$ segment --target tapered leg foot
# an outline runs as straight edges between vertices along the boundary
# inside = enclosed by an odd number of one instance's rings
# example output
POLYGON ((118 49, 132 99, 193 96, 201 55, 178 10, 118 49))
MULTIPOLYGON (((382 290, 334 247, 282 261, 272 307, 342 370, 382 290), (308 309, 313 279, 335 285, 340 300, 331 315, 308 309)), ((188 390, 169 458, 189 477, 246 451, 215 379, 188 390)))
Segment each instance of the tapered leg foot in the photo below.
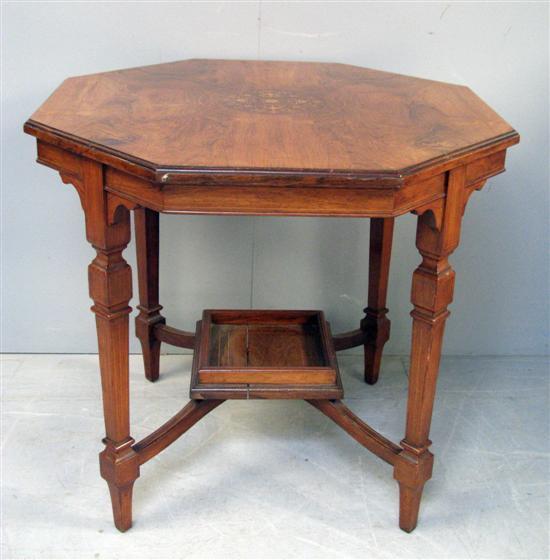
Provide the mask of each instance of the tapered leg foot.
POLYGON ((404 531, 409 533, 413 531, 416 527, 418 520, 420 504, 423 490, 423 485, 416 488, 411 488, 399 483, 399 527, 404 531))
POLYGON ((160 358, 161 342, 155 338, 154 331, 154 326, 159 323, 165 324, 165 318, 160 315, 161 305, 153 312, 138 306, 140 313, 136 318, 135 329, 136 327, 136 335, 140 341, 142 350, 144 364, 145 376, 149 381, 154 382, 159 379, 160 369, 160 358))
POLYGON ((364 350, 364 376, 366 384, 374 385, 378 380, 380 369, 382 353, 382 350, 372 345, 365 345, 364 350))
POLYGON ((368 343, 364 345, 364 377, 367 384, 373 385, 378 381, 384 345, 389 340, 390 328, 390 321, 386 316, 387 310, 385 308, 375 311, 368 308, 365 309, 366 315, 361 324, 362 330, 370 330, 372 334, 368 343))
POLYGON ((139 465, 138 456, 132 448, 134 440, 130 438, 121 445, 117 445, 105 439, 106 449, 100 455, 100 468, 101 476, 107 481, 111 499, 114 522, 117 529, 122 532, 128 530, 132 525, 132 495, 134 483, 139 476, 139 465))
POLYGON ((419 450, 410 446, 404 440, 400 443, 405 449, 397 458, 394 469, 394 478, 399 482, 399 525, 401 529, 407 532, 413 531, 416 526, 418 521, 419 509, 425 482, 431 478, 433 467, 433 454, 427 450, 427 448, 419 450))
POLYGON ((160 342, 152 344, 142 343, 143 356, 145 373, 146 379, 153 383, 158 380, 160 373, 160 342))
POLYGON ((111 498, 113 512, 114 524, 119 531, 124 532, 131 528, 132 524, 132 495, 134 482, 124 487, 118 487, 112 483, 108 483, 109 490, 111 498))

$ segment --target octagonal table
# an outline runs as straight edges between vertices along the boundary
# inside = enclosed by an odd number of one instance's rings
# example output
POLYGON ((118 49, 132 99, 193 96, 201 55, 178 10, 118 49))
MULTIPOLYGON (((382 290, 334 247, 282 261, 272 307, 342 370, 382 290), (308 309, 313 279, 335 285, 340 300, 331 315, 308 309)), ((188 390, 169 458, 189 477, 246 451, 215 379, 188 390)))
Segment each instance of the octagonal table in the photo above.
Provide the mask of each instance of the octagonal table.
POLYGON ((106 435, 100 458, 101 474, 109 485, 116 528, 125 531, 132 525, 132 488, 142 466, 227 398, 302 398, 325 414, 365 447, 393 466, 400 491, 399 525, 408 532, 416 527, 423 486, 432 473, 429 433, 447 306, 452 301, 454 274, 447 257, 458 247, 463 212, 471 194, 504 168, 506 149, 519 141, 518 133, 466 87, 340 64, 206 60, 189 60, 67 79, 25 124, 25 131, 37 138, 38 162, 58 170, 63 181, 75 186, 84 209, 87 238, 98 254, 89 266, 89 285, 97 327, 106 435), (333 335, 321 311, 206 310, 193 333, 166 326, 159 301, 159 213, 362 217, 371 218, 368 293, 368 303, 357 330, 333 335), (374 384, 378 378, 382 349, 389 336, 386 301, 394 218, 410 212, 418 215, 416 243, 422 259, 412 278, 413 328, 405 438, 398 444, 390 441, 352 413, 342 402, 343 392, 335 352, 364 345, 366 383, 374 384), (138 443, 131 437, 129 413, 128 345, 129 302, 132 296, 131 271, 122 254, 130 239, 130 211, 134 212, 138 264, 139 300, 136 333, 142 344, 146 376, 151 382, 158 379, 161 342, 195 350, 189 403, 171 419, 138 443))

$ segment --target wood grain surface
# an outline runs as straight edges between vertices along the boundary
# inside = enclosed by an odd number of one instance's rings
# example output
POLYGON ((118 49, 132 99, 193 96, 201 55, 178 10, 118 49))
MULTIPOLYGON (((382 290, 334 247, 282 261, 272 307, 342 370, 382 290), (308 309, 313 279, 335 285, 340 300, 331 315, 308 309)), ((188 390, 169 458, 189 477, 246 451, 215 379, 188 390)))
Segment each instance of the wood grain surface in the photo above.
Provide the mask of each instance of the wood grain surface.
POLYGON ((254 61, 187 60, 178 62, 68 78, 33 115, 26 125, 26 131, 71 150, 88 155, 118 168, 156 172, 157 179, 176 183, 186 173, 204 182, 204 173, 219 180, 224 173, 268 173, 270 177, 285 174, 314 174, 316 182, 334 182, 341 175, 356 181, 362 177, 381 176, 398 177, 438 163, 459 158, 480 147, 495 144, 508 145, 517 141, 517 133, 467 87, 341 64, 254 61))

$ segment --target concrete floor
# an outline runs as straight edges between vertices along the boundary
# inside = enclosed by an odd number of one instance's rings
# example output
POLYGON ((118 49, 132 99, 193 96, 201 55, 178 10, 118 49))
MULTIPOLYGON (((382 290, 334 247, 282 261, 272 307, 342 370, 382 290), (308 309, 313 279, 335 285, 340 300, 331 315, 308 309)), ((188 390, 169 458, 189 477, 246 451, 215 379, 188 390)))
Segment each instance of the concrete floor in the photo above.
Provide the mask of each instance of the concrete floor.
MULTIPOLYGON (((103 428, 96 356, 67 355, 7 355, 2 358, 3 397, 2 558, 549 558, 549 381, 548 358, 444 358, 432 430, 433 449, 436 457, 433 479, 426 486, 419 526, 410 536, 397 529, 398 492, 390 467, 364 449, 320 413, 301 401, 233 401, 222 405, 155 459, 143 466, 134 494, 134 527, 124 535, 113 529, 106 485, 99 476, 97 459, 103 428)), ((395 442, 402 438, 406 397, 406 359, 386 357, 379 385, 370 388, 361 381, 361 357, 347 356, 340 359, 348 406, 395 442)), ((143 379, 140 355, 131 358, 133 436, 140 439, 178 410, 187 399, 191 357, 171 355, 162 357, 162 379, 153 385, 143 379)))

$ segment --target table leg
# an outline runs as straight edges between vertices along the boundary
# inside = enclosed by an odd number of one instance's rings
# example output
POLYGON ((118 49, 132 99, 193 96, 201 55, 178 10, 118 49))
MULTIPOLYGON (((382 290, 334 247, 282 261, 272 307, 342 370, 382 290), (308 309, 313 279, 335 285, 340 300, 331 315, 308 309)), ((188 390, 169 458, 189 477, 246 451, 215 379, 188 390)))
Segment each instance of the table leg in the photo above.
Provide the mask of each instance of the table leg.
POLYGON ((100 468, 102 477, 107 481, 111 496, 115 525, 121 531, 127 530, 132 524, 131 502, 133 485, 139 474, 138 454, 131 448, 135 440, 130 436, 129 399, 129 314, 131 309, 128 305, 132 295, 131 270, 121 254, 130 240, 130 227, 129 212, 125 209, 117 213, 115 223, 110 224, 107 215, 107 194, 103 187, 103 172, 101 164, 84 160, 85 207, 87 238, 98 254, 89 266, 89 291, 94 303, 92 309, 96 316, 96 321, 106 436, 104 442, 106 447, 100 454, 100 468))
POLYGON ((361 329, 372 333, 364 347, 364 369, 365 381, 369 384, 375 384, 378 379, 383 348, 389 338, 390 330, 390 321, 387 317, 386 301, 394 224, 394 218, 372 218, 370 222, 369 271, 368 304, 364 311, 366 315, 361 322, 361 329))
POLYGON ((400 491, 400 527, 407 532, 413 531, 417 523, 420 503, 424 484, 432 475, 433 456, 428 449, 430 445, 429 433, 437 380, 445 321, 449 314, 447 307, 452 301, 455 274, 448 261, 448 257, 458 245, 463 204, 465 169, 461 167, 449 173, 446 199, 437 209, 424 212, 418 218, 416 244, 423 260, 413 274, 411 298, 414 308, 411 314, 413 319, 412 345, 410 362, 406 433, 401 443, 403 450, 395 464, 394 477, 398 480, 400 491))
POLYGON ((160 323, 164 325, 165 319, 160 313, 162 307, 159 303, 159 216, 158 212, 145 208, 137 208, 134 212, 138 275, 139 299, 138 309, 139 313, 135 321, 136 335, 141 341, 146 379, 153 382, 157 380, 159 375, 161 341, 155 335, 154 326, 160 323))

